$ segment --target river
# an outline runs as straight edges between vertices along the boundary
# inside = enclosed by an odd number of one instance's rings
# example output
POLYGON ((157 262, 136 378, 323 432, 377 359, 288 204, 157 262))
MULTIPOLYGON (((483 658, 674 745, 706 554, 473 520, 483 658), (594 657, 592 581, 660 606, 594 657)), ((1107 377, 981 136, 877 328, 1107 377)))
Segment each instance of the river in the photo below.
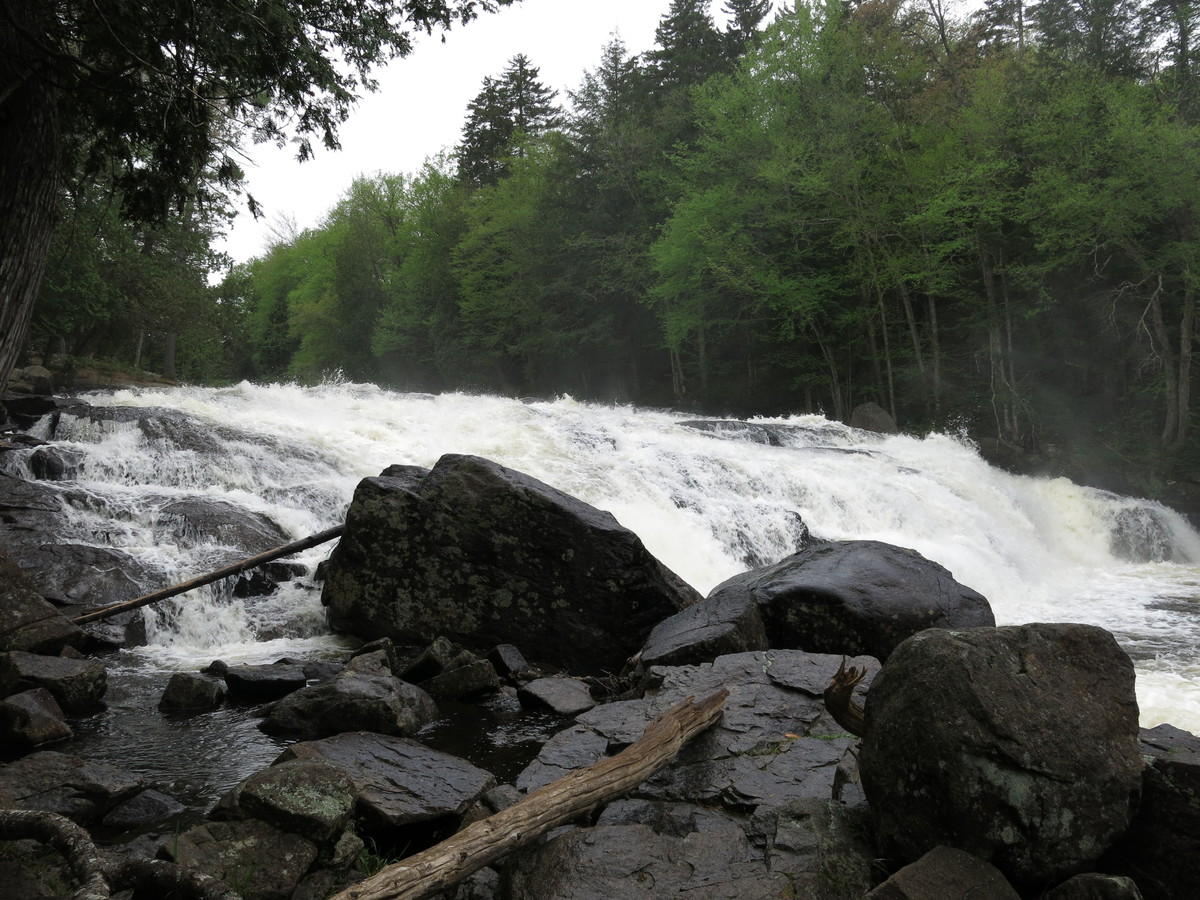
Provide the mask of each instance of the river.
MULTIPOLYGON (((856 431, 816 415, 752 420, 746 428, 671 412, 577 402, 570 398, 526 402, 489 396, 404 394, 367 385, 334 383, 313 387, 241 384, 234 387, 107 391, 86 397, 92 405, 155 407, 186 415, 221 438, 214 452, 182 448, 178 442, 149 436, 133 424, 95 423, 64 413, 53 440, 84 452, 83 468, 74 483, 96 500, 74 510, 77 539, 94 539, 132 554, 162 576, 162 586, 200 574, 209 566, 205 549, 175 544, 151 527, 156 507, 173 498, 201 495, 228 500, 268 516, 296 539, 340 523, 357 482, 394 463, 432 466, 443 453, 473 453, 518 469, 609 512, 639 535, 651 552, 703 593, 747 567, 773 562, 793 551, 797 516, 821 539, 874 539, 916 549, 989 598, 1000 625, 1052 620, 1092 623, 1111 630, 1135 661, 1143 726, 1167 722, 1200 733, 1200 539, 1183 518, 1158 505, 1081 487, 1069 481, 1013 476, 987 465, 969 442, 953 435, 885 436, 856 431), (1142 547, 1140 562, 1120 551, 1132 543, 1142 547)), ((237 600, 218 588, 148 609, 149 646, 125 653, 129 663, 161 670, 197 668, 216 658, 247 663, 333 652, 342 645, 326 629, 317 590, 302 580, 265 599, 237 600)), ((299 557, 311 568, 328 554, 327 545, 299 557)))

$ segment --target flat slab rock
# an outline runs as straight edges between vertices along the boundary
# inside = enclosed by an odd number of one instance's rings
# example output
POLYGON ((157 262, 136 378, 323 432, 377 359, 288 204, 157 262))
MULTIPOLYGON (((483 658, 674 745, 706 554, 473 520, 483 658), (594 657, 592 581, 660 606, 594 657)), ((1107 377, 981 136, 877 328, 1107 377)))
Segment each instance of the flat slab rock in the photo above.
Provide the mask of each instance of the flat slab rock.
MULTIPOLYGON (((577 724, 549 739, 536 759, 517 778, 519 789, 534 790, 582 765, 590 764, 640 738, 648 722, 690 696, 703 697, 724 687, 730 691, 721 721, 688 744, 672 764, 633 790, 629 797, 698 803, 745 813, 803 798, 831 799, 839 766, 848 760, 856 741, 824 709, 822 694, 843 657, 792 651, 760 651, 728 655, 698 666, 654 667, 649 676, 656 684, 644 699, 607 703, 577 717, 577 724)), ((856 657, 848 663, 864 667, 870 672, 859 690, 864 692, 879 665, 872 657, 856 657)))
POLYGON ((115 808, 143 790, 147 786, 140 777, 109 764, 53 751, 39 751, 0 767, 0 796, 11 796, 17 809, 43 810, 60 814, 80 824, 88 825, 101 819, 115 808))
POLYGON ((326 762, 344 771, 354 783, 358 793, 358 812, 370 826, 392 828, 416 824, 458 819, 497 781, 490 773, 458 758, 404 738, 354 732, 314 741, 298 743, 285 750, 278 761, 294 759, 326 762))

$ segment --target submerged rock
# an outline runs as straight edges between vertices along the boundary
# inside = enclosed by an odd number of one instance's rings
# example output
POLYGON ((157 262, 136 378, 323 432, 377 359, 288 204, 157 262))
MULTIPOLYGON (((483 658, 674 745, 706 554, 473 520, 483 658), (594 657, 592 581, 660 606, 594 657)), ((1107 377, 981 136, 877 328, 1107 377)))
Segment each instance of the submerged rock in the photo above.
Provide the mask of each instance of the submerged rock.
POLYGON ((1130 824, 1140 794, 1143 764, 1137 743, 1138 715, 1132 664, 1110 633, 1094 626, 1041 624, 1016 627, 954 631, 931 628, 901 643, 873 683, 865 705, 865 735, 859 761, 862 783, 875 820, 881 852, 888 858, 909 862, 942 844, 965 850, 997 866, 1017 887, 1046 885, 1091 867, 1130 824))
POLYGON ((700 598, 694 591, 648 553, 638 538, 609 515, 526 475, 476 457, 446 455, 424 476, 408 468, 360 482, 348 513, 345 533, 331 557, 322 596, 334 628, 368 638, 387 636, 400 643, 423 643, 441 636, 482 648, 504 642, 538 647, 537 658, 584 673, 619 670, 657 622, 700 598))

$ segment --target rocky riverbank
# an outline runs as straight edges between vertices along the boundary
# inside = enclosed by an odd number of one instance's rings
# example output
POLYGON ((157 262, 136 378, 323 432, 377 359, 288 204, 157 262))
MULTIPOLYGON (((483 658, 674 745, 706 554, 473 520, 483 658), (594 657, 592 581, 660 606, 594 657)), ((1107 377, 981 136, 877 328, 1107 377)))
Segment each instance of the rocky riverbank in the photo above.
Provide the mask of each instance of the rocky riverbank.
MULTIPOLYGON (((181 896, 328 897, 386 862, 401 859, 634 742, 654 718, 688 697, 728 690, 722 718, 663 769, 625 794, 468 876, 450 895, 458 898, 857 897, 1187 897, 1200 877, 1200 740, 1169 726, 1139 732, 1131 663, 1109 634, 1092 626, 1054 624, 996 628, 986 599, 913 551, 876 542, 810 542, 784 561, 730 579, 701 600, 611 517, 523 474, 475 457, 444 457, 433 469, 393 468, 360 484, 323 583, 331 623, 363 643, 336 663, 286 659, 272 666, 215 666, 162 684, 162 714, 187 719, 223 703, 256 703, 262 728, 291 742, 276 763, 248 777, 194 825, 179 826, 179 803, 139 774, 72 755, 70 729, 105 701, 105 650, 139 642, 137 619, 77 627, 63 614, 131 595, 91 549, 47 544, 60 511, 30 481, 4 477, 0 531, 12 560, 0 572, 0 696, 7 759, 0 772, 3 837, 59 835, 72 822, 106 842, 95 863, 56 876, 35 843, 10 839, 0 849, 17 897, 69 893, 79 871, 99 876, 113 895, 140 879, 165 878, 181 896), (428 728, 454 708, 470 718, 504 705, 541 711, 561 724, 511 778, 499 778, 480 760, 428 746, 428 728), (860 671, 848 717, 826 706, 826 689, 842 664, 860 671)), ((269 525, 230 508, 184 506, 171 513, 201 529, 238 530, 248 554, 273 539, 269 525)))

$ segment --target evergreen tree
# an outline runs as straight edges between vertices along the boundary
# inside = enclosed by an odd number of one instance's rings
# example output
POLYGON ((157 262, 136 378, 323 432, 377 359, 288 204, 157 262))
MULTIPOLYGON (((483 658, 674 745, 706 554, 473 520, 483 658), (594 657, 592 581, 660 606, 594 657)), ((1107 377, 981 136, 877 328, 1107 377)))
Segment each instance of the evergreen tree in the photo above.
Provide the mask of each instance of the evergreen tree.
POLYGON ((685 87, 701 83, 724 66, 723 41, 709 12, 709 0, 672 0, 669 9, 660 21, 655 32, 656 48, 647 54, 647 59, 659 82, 666 89, 685 87))
POLYGON ((731 60, 738 60, 757 40, 762 23, 772 8, 772 0, 726 0, 722 11, 728 16, 729 21, 724 34, 727 52, 731 60))
POLYGON ((1041 0, 1027 10, 1038 32, 1041 49, 1048 57, 1061 63, 1081 63, 1110 76, 1135 76, 1145 71, 1146 40, 1138 0, 1041 0))
POLYGON ((460 177, 479 186, 495 184, 505 172, 507 159, 511 154, 520 152, 519 136, 535 137, 561 125, 561 113, 555 102, 556 93, 540 82, 538 68, 532 66, 527 56, 519 54, 511 59, 504 72, 498 77, 487 76, 479 93, 468 105, 468 115, 458 153, 460 177))

